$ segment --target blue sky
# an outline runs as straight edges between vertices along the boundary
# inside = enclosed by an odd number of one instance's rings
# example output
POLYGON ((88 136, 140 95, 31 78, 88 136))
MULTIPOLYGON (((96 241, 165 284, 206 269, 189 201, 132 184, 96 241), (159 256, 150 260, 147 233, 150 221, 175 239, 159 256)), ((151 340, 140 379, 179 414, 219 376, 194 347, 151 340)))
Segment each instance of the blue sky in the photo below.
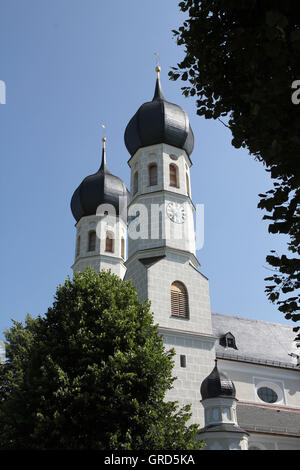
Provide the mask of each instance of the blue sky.
POLYGON ((0 80, 5 80, 7 93, 5 105, 0 105, 1 145, 0 199, 1 203, 1 263, 0 336, 3 340, 3 331, 11 326, 11 317, 22 322, 27 312, 33 315, 43 314, 52 303, 56 287, 72 274, 70 267, 73 263, 75 238, 74 220, 70 210, 70 200, 75 189, 84 177, 99 169, 102 132, 101 123, 106 125, 108 165, 112 173, 117 174, 129 185, 128 155, 123 138, 126 125, 141 104, 152 99, 155 85, 155 50, 160 54, 162 88, 167 100, 179 104, 187 111, 195 136, 195 147, 192 157, 191 179, 193 202, 205 204, 205 240, 203 248, 197 252, 202 272, 209 278, 212 311, 275 322, 288 323, 273 305, 269 303, 264 293, 264 279, 268 274, 265 258, 271 248, 280 251, 284 248, 284 239, 269 235, 262 211, 257 209, 258 194, 272 187, 270 178, 261 165, 244 151, 232 148, 230 131, 218 121, 208 121, 196 115, 195 99, 185 99, 181 93, 182 83, 168 81, 168 72, 183 56, 184 51, 178 47, 172 33, 182 22, 184 17, 174 0, 116 0, 112 2, 97 0, 2 0, 0 20, 0 80))

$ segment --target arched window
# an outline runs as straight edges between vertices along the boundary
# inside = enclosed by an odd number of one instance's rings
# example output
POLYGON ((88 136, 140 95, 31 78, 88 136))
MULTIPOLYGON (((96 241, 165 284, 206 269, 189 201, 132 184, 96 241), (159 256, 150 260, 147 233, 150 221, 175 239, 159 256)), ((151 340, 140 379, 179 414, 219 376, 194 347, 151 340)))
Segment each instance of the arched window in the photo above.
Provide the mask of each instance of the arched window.
POLYGON ((123 237, 121 239, 121 256, 124 260, 125 258, 125 241, 123 237))
POLYGON ((152 186, 157 185, 157 164, 155 163, 153 163, 149 165, 149 186, 152 186))
POLYGON ((186 171, 186 185, 187 195, 190 196, 190 186, 188 173, 186 171))
POLYGON ((78 257, 80 253, 80 236, 77 237, 76 252, 76 257, 78 257))
POLYGON ((183 283, 178 281, 174 281, 171 286, 171 315, 174 316, 184 318, 189 318, 188 294, 186 288, 183 283))
POLYGON ((112 233, 111 232, 107 232, 106 237, 105 251, 113 253, 114 251, 114 237, 112 233))
POLYGON ((94 231, 90 231, 88 237, 88 251, 95 251, 96 247, 96 232, 94 231))
POLYGON ((177 165, 173 164, 170 164, 169 168, 170 178, 170 186, 175 187, 179 187, 178 180, 178 169, 177 165))
POLYGON ((136 194, 138 191, 138 172, 135 172, 133 182, 133 194, 136 194))

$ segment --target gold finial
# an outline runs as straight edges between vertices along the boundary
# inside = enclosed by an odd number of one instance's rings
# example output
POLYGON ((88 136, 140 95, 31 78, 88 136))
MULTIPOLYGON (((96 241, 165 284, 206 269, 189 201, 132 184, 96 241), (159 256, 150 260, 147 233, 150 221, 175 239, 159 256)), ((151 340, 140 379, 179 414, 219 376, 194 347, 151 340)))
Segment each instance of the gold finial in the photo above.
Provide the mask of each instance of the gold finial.
MULTIPOLYGON (((103 135, 105 132, 106 126, 103 124, 101 124, 101 126, 103 129, 103 135)), ((102 139, 103 145, 106 141, 106 139, 105 134, 102 139)))

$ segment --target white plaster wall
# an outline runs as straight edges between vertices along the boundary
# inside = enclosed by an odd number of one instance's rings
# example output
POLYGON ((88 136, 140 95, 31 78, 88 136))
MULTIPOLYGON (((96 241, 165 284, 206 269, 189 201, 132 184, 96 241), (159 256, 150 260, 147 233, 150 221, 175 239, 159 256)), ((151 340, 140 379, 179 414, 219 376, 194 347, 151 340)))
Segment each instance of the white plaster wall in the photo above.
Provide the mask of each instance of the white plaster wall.
POLYGON ((283 406, 300 409, 300 398, 299 375, 299 370, 293 370, 275 367, 266 366, 261 364, 253 364, 234 361, 230 361, 223 359, 219 359, 218 362, 220 369, 227 373, 234 383, 236 388, 237 398, 242 401, 260 404, 265 404, 257 395, 256 390, 260 383, 267 382, 272 383, 279 387, 282 391, 282 399, 276 404, 283 406))
POLYGON ((93 257, 88 257, 77 262, 73 267, 73 272, 79 272, 85 270, 89 266, 98 273, 102 270, 110 271, 122 279, 124 278, 126 272, 126 268, 121 259, 116 258, 112 258, 106 261, 98 256, 93 257))
POLYGON ((240 434, 221 432, 209 433, 204 433, 200 435, 200 439, 202 439, 206 442, 206 446, 203 450, 248 450, 248 440, 246 435, 240 434))
POLYGON ((129 161, 129 165, 131 169, 131 197, 134 198, 138 195, 161 190, 166 190, 174 192, 174 193, 187 195, 186 179, 185 175, 187 171, 190 181, 190 172, 189 170, 191 163, 185 151, 167 144, 157 144, 151 146, 140 148, 129 161), (179 187, 177 188, 170 186, 169 175, 169 163, 173 163, 178 166, 179 174, 179 187), (149 186, 148 166, 152 163, 157 163, 158 167, 158 184, 155 186, 149 186), (138 171, 139 177, 139 189, 137 193, 133 195, 133 179, 136 171, 138 171))
POLYGON ((166 144, 159 144, 139 149, 129 161, 129 165, 131 169, 131 201, 128 207, 129 213, 129 226, 128 255, 129 259, 136 251, 167 245, 177 249, 189 251, 195 254, 194 207, 188 193, 186 181, 186 174, 190 182, 190 167, 191 163, 185 151, 166 144), (184 224, 171 222, 166 213, 166 208, 169 202, 175 202, 184 205, 186 216, 184 224), (170 163, 177 164, 179 187, 170 187, 169 168, 170 163), (149 187, 149 166, 152 162, 157 164, 157 185, 149 187), (138 191, 133 195, 134 174, 138 171, 139 179, 138 191), (130 217, 135 215, 137 209, 141 213, 133 222, 130 217), (136 233, 138 225, 140 229, 140 237, 136 233), (134 240, 131 234, 131 227, 134 234, 134 240))
POLYGON ((162 246, 168 246, 176 249, 190 252, 195 254, 194 208, 190 200, 183 196, 170 193, 161 192, 149 194, 136 198, 134 203, 129 208, 128 213, 129 217, 128 236, 128 257, 131 257, 135 252, 147 249, 156 248, 162 246), (178 203, 184 207, 185 215, 184 223, 175 223, 171 221, 167 215, 167 207, 169 203, 178 203), (138 211, 139 215, 133 220, 130 217, 135 215, 138 211))
POLYGON ((223 423, 237 424, 236 403, 236 399, 227 397, 216 397, 202 400, 202 404, 205 410, 205 426, 212 425, 223 423))
POLYGON ((260 433, 252 433, 251 431, 248 442, 249 449, 251 446, 259 449, 252 449, 255 450, 300 450, 300 439, 290 436, 271 435, 260 433))
POLYGON ((121 238, 124 238, 125 248, 125 257, 126 255, 126 248, 127 238, 126 225, 124 221, 120 219, 115 219, 108 216, 102 217, 98 215, 82 217, 76 225, 75 257, 75 261, 72 267, 73 271, 83 271, 87 266, 91 266, 94 270, 98 272, 103 269, 111 271, 123 279, 126 269, 124 264, 124 260, 121 255, 121 238), (105 240, 107 231, 114 233, 114 253, 109 253, 105 251, 105 240), (96 245, 94 251, 88 251, 88 245, 89 231, 96 231, 96 245), (80 235, 80 251, 77 257, 76 252, 77 240, 80 235))

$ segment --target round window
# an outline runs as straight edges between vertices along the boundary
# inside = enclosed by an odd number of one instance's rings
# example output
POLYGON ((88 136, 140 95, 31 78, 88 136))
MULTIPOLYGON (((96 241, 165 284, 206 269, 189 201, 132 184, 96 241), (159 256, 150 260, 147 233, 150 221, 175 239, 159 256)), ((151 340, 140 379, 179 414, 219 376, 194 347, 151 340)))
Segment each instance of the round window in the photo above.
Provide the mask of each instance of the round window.
POLYGON ((276 392, 272 389, 268 387, 260 387, 257 391, 257 393, 260 399, 265 402, 270 403, 274 403, 278 401, 278 396, 276 392))

